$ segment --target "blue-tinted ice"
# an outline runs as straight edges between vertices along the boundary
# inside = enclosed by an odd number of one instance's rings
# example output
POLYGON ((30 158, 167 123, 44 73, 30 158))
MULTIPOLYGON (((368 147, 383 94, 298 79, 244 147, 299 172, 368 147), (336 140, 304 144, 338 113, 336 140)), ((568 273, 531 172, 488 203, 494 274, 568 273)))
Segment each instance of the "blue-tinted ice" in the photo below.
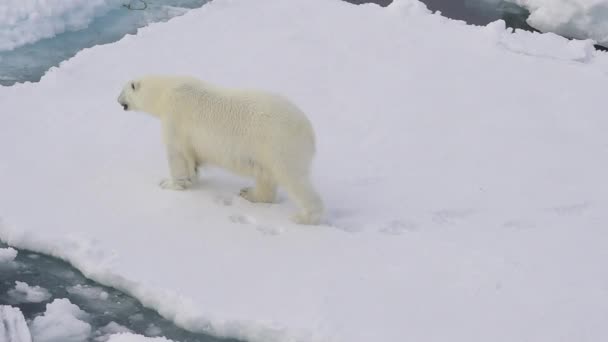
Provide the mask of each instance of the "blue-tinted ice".
MULTIPOLYGON (((100 44, 105 44, 117 41, 127 34, 133 34, 139 28, 154 22, 165 21, 171 18, 184 13, 191 9, 200 7, 209 0, 145 0, 147 8, 143 10, 130 10, 120 4, 114 8, 95 17, 89 26, 80 30, 61 33, 53 37, 22 46, 10 51, 0 51, 0 85, 8 86, 20 82, 37 82, 47 70, 72 57, 80 50, 100 44)), ((141 1, 125 0, 123 4, 131 4, 134 9, 143 8, 141 1)))
MULTIPOLYGON (((134 333, 149 336, 163 336, 174 341, 189 342, 237 342, 236 340, 220 339, 203 334, 190 332, 176 326, 171 322, 163 318, 155 311, 145 308, 135 299, 118 290, 100 285, 86 278, 77 270, 68 264, 60 260, 40 254, 20 250, 15 260, 9 263, 5 262, 0 263, 0 305, 8 305, 19 308, 31 326, 32 320, 44 313, 47 304, 57 299, 67 299, 89 315, 85 321, 92 327, 88 341, 98 341, 110 331, 120 331, 120 329, 127 328, 134 333), (32 287, 37 286, 48 291, 51 296, 42 301, 28 302, 13 294, 17 281, 25 283, 32 287)), ((0 248, 8 247, 0 242, 0 248)))

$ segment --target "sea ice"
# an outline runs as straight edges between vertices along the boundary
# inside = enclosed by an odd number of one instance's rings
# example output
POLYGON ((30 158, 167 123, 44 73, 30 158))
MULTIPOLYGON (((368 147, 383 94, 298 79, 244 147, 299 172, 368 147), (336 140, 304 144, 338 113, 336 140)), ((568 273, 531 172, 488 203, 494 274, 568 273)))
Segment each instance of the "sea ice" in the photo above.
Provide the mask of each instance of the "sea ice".
POLYGON ((20 303, 38 303, 46 301, 51 298, 51 293, 46 289, 39 286, 31 286, 24 282, 16 281, 14 288, 9 290, 7 294, 8 294, 10 298, 15 304, 20 303))
POLYGON ((0 305, 0 342, 32 342, 31 336, 24 317, 22 313, 18 308, 4 305, 0 305))
POLYGON ((68 300, 64 299, 56 299, 51 303, 47 304, 44 314, 35 318, 30 325, 32 337, 35 342, 83 342, 91 335, 91 325, 85 321, 90 316, 68 300))

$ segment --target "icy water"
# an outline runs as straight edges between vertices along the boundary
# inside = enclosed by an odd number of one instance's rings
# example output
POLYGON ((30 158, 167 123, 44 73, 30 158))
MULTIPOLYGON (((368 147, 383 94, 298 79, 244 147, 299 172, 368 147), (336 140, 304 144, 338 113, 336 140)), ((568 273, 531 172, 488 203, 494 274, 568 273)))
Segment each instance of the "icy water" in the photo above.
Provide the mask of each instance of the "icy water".
MULTIPOLYGON (((0 263, 0 305, 11 305, 20 309, 29 323, 36 317, 42 315, 46 309, 46 305, 56 299, 66 298, 90 315, 86 322, 92 326, 92 332, 87 341, 104 341, 108 331, 116 330, 117 324, 135 333, 148 336, 163 336, 178 342, 240 342, 233 339, 219 339, 203 334, 192 333, 178 327, 155 312, 142 306, 137 300, 118 290, 100 285, 84 277, 79 271, 63 261, 40 254, 23 251, 18 251, 17 259, 10 263, 0 263), (27 302, 24 294, 15 291, 16 281, 26 283, 30 286, 38 286, 47 289, 51 296, 38 303, 27 302), (114 328, 109 329, 108 324, 114 328)), ((6 248, 4 244, 0 243, 0 248, 6 248)))
MULTIPOLYGON (((530 15, 529 11, 510 2, 503 0, 419 0, 425 3, 430 10, 435 11, 440 11, 443 16, 453 19, 465 21, 466 23, 474 25, 486 25, 494 21, 503 19, 508 27, 529 31, 540 32, 525 22, 530 15)), ((599 50, 608 51, 608 48, 600 45, 594 45, 599 50)), ((393 0, 380 0, 380 2, 388 4, 393 0)))
MULTIPOLYGON (((442 15, 452 19, 461 20, 474 25, 486 25, 491 22, 501 19, 505 21, 509 27, 533 31, 536 30, 526 23, 529 13, 526 9, 520 7, 512 3, 501 0, 419 0, 423 3, 432 11, 440 11, 442 15)), ((359 0, 345 0, 349 3, 360 4, 372 2, 382 6, 388 6, 393 0, 377 0, 373 1, 359 0)))
POLYGON ((510 2, 498 0, 421 0, 431 11, 441 11, 442 15, 452 19, 463 20, 469 24, 478 25, 486 25, 491 22, 501 19, 505 21, 508 27, 517 28, 532 31, 537 31, 526 23, 529 13, 527 10, 510 2))
POLYGON ((37 82, 47 70, 74 56, 80 50, 101 44, 111 43, 119 40, 127 34, 133 34, 140 28, 154 22, 166 21, 173 17, 184 14, 191 9, 200 7, 210 0, 145 0, 145 3, 138 0, 125 0, 123 4, 95 18, 88 27, 77 31, 64 32, 53 37, 22 46, 10 51, 0 51, 0 85, 9 86, 17 83, 28 82, 37 82), (131 6, 131 10, 124 6, 125 4, 131 6))

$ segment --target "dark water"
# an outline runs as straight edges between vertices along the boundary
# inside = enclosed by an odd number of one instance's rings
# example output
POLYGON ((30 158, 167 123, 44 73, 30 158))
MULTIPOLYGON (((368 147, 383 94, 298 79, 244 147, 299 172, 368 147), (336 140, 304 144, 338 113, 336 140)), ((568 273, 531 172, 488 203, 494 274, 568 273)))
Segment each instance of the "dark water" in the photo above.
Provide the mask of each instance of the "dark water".
MULTIPOLYGON (((506 21, 508 27, 524 29, 525 30, 534 31, 536 30, 526 23, 529 13, 527 10, 509 2, 497 0, 494 4, 490 4, 486 1, 482 0, 421 0, 432 12, 440 11, 443 16, 453 19, 466 21, 468 24, 479 25, 486 25, 491 22, 501 19, 506 21)), ((388 6, 393 0, 375 0, 371 1, 363 0, 345 0, 354 4, 375 3, 381 6, 388 6)))
POLYGON ((530 31, 537 31, 525 22, 530 14, 527 10, 512 3, 504 1, 497 1, 493 4, 483 0, 422 0, 431 11, 441 11, 443 15, 449 18, 466 21, 468 24, 479 25, 486 25, 494 21, 502 19, 506 22, 508 27, 522 29, 530 31))
MULTIPOLYGON (((11 305, 20 309, 28 321, 45 312, 46 305, 55 299, 66 298, 91 316, 87 321, 92 327, 93 332, 88 341, 93 341, 102 334, 98 331, 112 321, 130 329, 134 333, 149 336, 162 336, 180 342, 240 342, 233 339, 221 339, 198 333, 194 333, 181 329, 152 310, 144 307, 135 299, 118 290, 98 284, 84 277, 79 271, 63 261, 40 254, 23 251, 19 251, 18 255, 14 262, 9 264, 0 264, 0 305, 11 305), (17 303, 14 296, 9 295, 9 291, 15 287, 15 281, 24 282, 31 286, 39 286, 51 292, 51 298, 39 303, 17 303)), ((0 248, 7 247, 0 242, 0 248)))

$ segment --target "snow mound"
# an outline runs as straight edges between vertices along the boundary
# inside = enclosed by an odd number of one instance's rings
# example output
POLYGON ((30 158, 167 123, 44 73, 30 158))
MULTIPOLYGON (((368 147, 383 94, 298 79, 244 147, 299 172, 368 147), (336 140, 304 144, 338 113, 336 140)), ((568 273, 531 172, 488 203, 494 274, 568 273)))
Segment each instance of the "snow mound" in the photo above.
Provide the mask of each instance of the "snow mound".
POLYGON ((4 305, 0 305, 0 342, 31 342, 32 340, 31 336, 24 317, 19 308, 4 305))
POLYGON ((16 257, 18 253, 15 249, 9 247, 7 248, 0 248, 0 264, 5 263, 9 263, 13 261, 16 257))
POLYGON ((146 337, 146 336, 129 333, 123 333, 119 334, 111 335, 107 342, 173 342, 173 341, 163 337, 146 337))
POLYGON ((581 39, 592 39, 603 45, 608 46, 608 0, 506 0, 517 4, 529 10, 530 15, 527 21, 530 25, 543 32, 553 32, 567 37, 581 39))
POLYGON ((15 284, 16 284, 14 288, 9 290, 8 292, 9 298, 15 302, 13 303, 38 303, 46 301, 51 298, 51 293, 46 289, 39 286, 31 286, 24 282, 16 281, 15 284))
POLYGON ((113 8, 119 7, 123 0, 3 0, 0 4, 0 51, 13 49, 26 44, 35 42, 44 38, 48 38, 67 31, 73 31, 87 27, 95 17, 103 14, 113 8))
POLYGON ((519 29, 515 30, 506 27, 506 23, 501 20, 486 25, 487 30, 493 34, 499 45, 511 51, 531 56, 551 58, 562 60, 569 60, 583 62, 589 61, 593 56, 595 52, 593 41, 589 40, 570 40, 556 34, 550 33, 541 34, 536 32, 531 32, 519 29))
POLYGON ((55 299, 53 302, 46 305, 46 310, 43 315, 34 318, 30 326, 32 337, 35 342, 81 342, 87 340, 91 333, 91 326, 85 320, 89 318, 88 314, 72 303, 67 299, 55 299))
POLYGON ((105 342, 109 340, 111 336, 115 334, 126 333, 133 333, 130 329, 117 323, 112 321, 94 333, 95 337, 94 336, 93 341, 98 342, 105 342))

